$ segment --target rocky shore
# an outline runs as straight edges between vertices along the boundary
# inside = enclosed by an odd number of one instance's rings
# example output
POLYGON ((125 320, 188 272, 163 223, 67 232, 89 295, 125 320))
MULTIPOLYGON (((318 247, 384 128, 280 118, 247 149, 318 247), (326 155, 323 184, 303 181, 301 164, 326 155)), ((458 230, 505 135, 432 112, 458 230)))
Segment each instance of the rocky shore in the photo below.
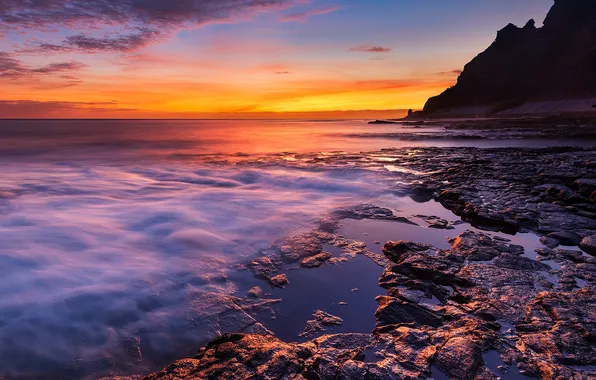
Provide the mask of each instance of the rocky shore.
MULTIPOLYGON (((558 378, 593 379, 596 354, 594 346, 596 307, 594 276, 596 263, 595 257, 565 251, 543 251, 536 261, 523 256, 523 248, 481 233, 466 232, 451 241, 452 249, 435 251, 431 246, 405 241, 387 242, 382 250, 388 260, 379 282, 388 294, 377 298, 379 306, 375 314, 378 327, 370 334, 328 334, 304 343, 285 343, 270 334, 227 334, 212 342, 194 357, 179 361, 159 372, 149 375, 146 379, 258 378, 263 379, 418 379, 422 378, 493 379, 510 374, 553 379, 558 378), (561 268, 556 270, 547 264, 552 260, 559 262, 561 268), (553 275, 559 280, 552 284, 553 275)), ((333 316, 323 315, 334 323, 333 316)))
MULTIPOLYGON (((374 253, 362 242, 344 237, 338 231, 345 220, 380 220, 401 224, 413 224, 412 219, 394 215, 391 210, 369 204, 335 209, 319 220, 314 230, 282 239, 247 263, 244 268, 263 280, 263 286, 281 287, 292 286, 285 275, 290 270, 313 270, 326 265, 338 265, 364 254, 385 269, 378 281, 387 294, 377 297, 376 328, 369 333, 325 333, 325 328, 343 323, 340 318, 321 310, 315 311, 302 336, 309 340, 294 343, 280 340, 254 319, 254 310, 265 308, 281 300, 267 299, 261 288, 251 289, 245 298, 235 300, 231 307, 222 311, 228 320, 243 315, 244 327, 214 340, 191 358, 181 360, 145 379, 257 378, 262 379, 495 379, 499 378, 594 379, 596 373, 596 149, 580 148, 506 149, 448 148, 408 148, 353 155, 339 153, 322 156, 298 155, 284 165, 304 166, 316 163, 328 169, 350 166, 356 163, 367 170, 390 169, 391 194, 410 197, 418 202, 437 201, 472 225, 488 232, 468 229, 449 241, 451 249, 441 249, 414 241, 390 241, 384 244, 381 255, 374 253), (531 231, 541 236, 542 247, 531 253, 491 230, 512 234, 531 231), (331 255, 325 247, 340 249, 341 255, 331 255)), ((438 217, 417 215, 433 229, 453 229, 454 224, 438 217)), ((249 165, 273 165, 277 159, 269 157, 266 162, 259 160, 243 163, 249 165)))

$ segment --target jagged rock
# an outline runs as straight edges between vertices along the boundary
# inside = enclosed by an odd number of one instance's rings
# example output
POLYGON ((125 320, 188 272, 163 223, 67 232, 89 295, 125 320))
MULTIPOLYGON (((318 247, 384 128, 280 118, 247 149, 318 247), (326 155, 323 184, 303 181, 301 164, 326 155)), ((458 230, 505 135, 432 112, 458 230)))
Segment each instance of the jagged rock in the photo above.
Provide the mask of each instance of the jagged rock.
POLYGON ((596 4, 591 0, 557 0, 545 20, 542 28, 536 28, 529 24, 522 28, 510 24, 498 32, 496 40, 490 47, 467 64, 459 77, 456 85, 448 89, 440 95, 429 99, 424 108, 424 115, 440 114, 441 111, 470 107, 487 106, 484 115, 505 110, 519 106, 528 101, 591 98, 596 96, 596 75, 593 70, 594 54, 593 47, 596 43, 596 4))
POLYGON ((322 252, 322 243, 324 242, 312 233, 305 234, 288 237, 275 242, 274 247, 281 256, 285 262, 296 262, 304 258, 316 255, 322 252))
POLYGON ((262 278, 268 278, 278 271, 281 267, 281 263, 277 259, 266 256, 262 256, 256 258, 248 263, 247 265, 256 276, 262 278))
POLYGON ((330 253, 326 252, 322 252, 322 253, 309 257, 305 258, 301 260, 300 264, 302 267, 311 268, 318 267, 331 258, 332 256, 330 253))
POLYGON ((365 219, 388 220, 410 224, 417 225, 404 217, 396 217, 391 210, 373 205, 369 204, 362 204, 356 206, 339 208, 332 211, 332 216, 338 219, 353 219, 360 220, 365 219))
POLYGON ((383 251, 387 257, 395 262, 399 260, 404 253, 409 252, 425 252, 431 249, 433 247, 427 244, 423 244, 407 241, 399 241, 397 242, 389 242, 384 245, 383 251))
POLYGON ((436 327, 441 325, 444 322, 441 316, 425 308, 414 303, 405 302, 393 297, 383 296, 377 298, 379 306, 375 314, 377 321, 377 326, 381 327, 386 325, 407 324, 409 323, 414 324, 427 325, 436 327))
POLYGON ((247 296, 254 298, 258 298, 262 297, 264 293, 263 292, 262 288, 256 286, 252 288, 247 292, 247 296))
POLYGON ((444 372, 454 378, 465 380, 473 380, 481 367, 483 366, 482 351, 480 344, 474 340, 464 337, 455 337, 448 340, 441 348, 436 359, 437 366, 444 372))
MULTIPOLYGON (((163 370, 151 375, 147 379, 233 378, 344 379, 360 378, 375 379, 409 379, 430 378, 433 365, 451 378, 466 379, 496 379, 496 375, 485 366, 482 352, 496 350, 507 365, 516 365, 522 373, 543 378, 591 379, 595 374, 582 369, 593 364, 596 353, 593 343, 596 314, 595 259, 563 250, 542 249, 547 256, 559 260, 569 260, 560 284, 573 290, 548 289, 544 276, 551 269, 546 265, 522 256, 523 249, 501 238, 494 238, 482 233, 467 231, 452 239, 452 249, 437 252, 430 246, 404 241, 385 244, 384 251, 389 259, 379 283, 388 290, 388 295, 378 297, 377 326, 372 334, 346 334, 324 335, 305 343, 284 343, 265 332, 260 335, 231 334, 215 340, 191 359, 182 360, 163 370), (480 251, 490 252, 491 261, 470 261, 480 251), (574 278, 586 279, 587 285, 577 290, 574 278)), ((227 304, 237 311, 251 332, 258 327, 244 310, 254 310, 275 301, 248 297, 230 302, 214 300, 213 304, 222 309, 222 315, 228 315, 227 304)), ((326 326, 338 326, 344 321, 319 309, 307 323, 303 337, 323 333, 326 326)))
POLYGON ((272 286, 279 287, 283 287, 288 284, 289 284, 289 280, 285 274, 282 274, 269 278, 269 281, 272 286))
POLYGON ((430 228, 439 229, 444 229, 451 230, 455 228, 453 223, 451 223, 445 219, 439 218, 435 216, 416 215, 414 216, 422 219, 426 222, 428 223, 428 227, 430 228))
POLYGON ((343 324, 343 320, 340 318, 320 310, 316 310, 313 314, 314 319, 307 321, 306 326, 303 332, 300 336, 304 336, 309 337, 316 333, 324 330, 328 326, 337 326, 343 324))

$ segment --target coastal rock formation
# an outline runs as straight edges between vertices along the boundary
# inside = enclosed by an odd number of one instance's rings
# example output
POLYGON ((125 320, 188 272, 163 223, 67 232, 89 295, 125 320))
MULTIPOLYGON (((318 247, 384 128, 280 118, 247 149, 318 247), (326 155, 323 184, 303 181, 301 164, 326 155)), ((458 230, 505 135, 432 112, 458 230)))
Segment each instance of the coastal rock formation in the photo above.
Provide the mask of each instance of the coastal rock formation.
POLYGON ((587 99, 596 97, 596 6, 596 2, 589 0, 556 0, 541 28, 536 28, 534 20, 530 20, 523 28, 510 24, 498 32, 496 40, 489 48, 468 63, 458 79, 457 84, 438 96, 429 99, 424 108, 423 114, 430 115, 454 109, 468 109, 467 113, 482 112, 497 112, 516 107, 530 101, 542 101, 566 99, 587 99))
MULTIPOLYGON (((596 317, 596 291, 593 260, 552 251, 552 256, 567 263, 564 268, 556 269, 523 256, 523 248, 478 232, 467 231, 451 241, 453 248, 436 252, 432 247, 408 241, 388 242, 382 250, 390 260, 378 283, 387 290, 387 295, 378 297, 377 328, 370 334, 349 333, 326 335, 304 343, 285 343, 270 334, 226 334, 212 342, 194 357, 181 360, 159 372, 146 376, 147 380, 224 378, 231 379, 429 379, 440 372, 442 377, 462 379, 497 379, 511 372, 544 379, 569 378, 582 380, 594 378, 596 361, 594 321, 596 317), (588 279, 583 287, 568 281, 571 274, 588 279)), ((306 332, 341 323, 341 319, 321 311, 315 311, 313 320, 308 322, 306 332)))
MULTIPOLYGON (((366 160, 372 171, 390 164, 399 165, 399 171, 387 171, 394 194, 434 199, 476 226, 486 230, 516 232, 534 231, 541 235, 544 246, 531 253, 500 234, 468 230, 449 240, 450 249, 441 249, 414 241, 387 242, 383 247, 383 259, 374 258, 384 269, 378 281, 385 294, 377 297, 376 326, 370 333, 349 333, 333 334, 320 330, 341 323, 339 317, 316 310, 302 338, 313 340, 285 343, 266 331, 257 331, 258 313, 251 312, 252 306, 276 301, 250 295, 238 302, 250 328, 217 339, 192 358, 182 360, 146 378, 153 379, 253 378, 258 379, 429 379, 434 378, 481 379, 516 378, 524 374, 531 378, 584 380, 596 378, 595 322, 596 318, 596 258, 591 253, 596 232, 596 207, 590 199, 595 172, 596 152, 593 148, 549 148, 545 149, 513 148, 486 149, 468 148, 408 148, 384 150, 363 156, 340 153, 316 160, 330 168, 343 168, 353 160, 366 160)), ((328 265, 339 261, 338 250, 346 258, 356 254, 370 255, 364 244, 337 234, 342 218, 400 221, 390 210, 368 204, 334 210, 317 221, 317 229, 281 239, 246 265, 254 274, 265 281, 289 270, 318 271, 309 265, 328 265), (328 259, 327 251, 336 255, 328 259)), ((349 324, 347 316, 338 309, 329 309, 344 319, 342 330, 349 324)), ((441 219, 418 215, 424 221, 446 225, 441 219)))
POLYGON ((335 233, 340 227, 340 221, 344 219, 353 219, 360 220, 365 219, 380 220, 417 225, 406 218, 395 216, 391 210, 368 204, 333 209, 329 215, 318 220, 318 228, 309 232, 285 237, 274 242, 268 250, 263 250, 261 255, 249 261, 245 267, 251 271, 255 276, 267 280, 273 287, 283 287, 289 284, 287 276, 281 272, 287 269, 306 268, 315 268, 328 264, 337 264, 348 260, 361 253, 369 257, 380 265, 384 265, 385 259, 369 251, 363 242, 349 239, 335 233), (325 244, 341 249, 341 254, 334 256, 329 252, 322 251, 325 244))

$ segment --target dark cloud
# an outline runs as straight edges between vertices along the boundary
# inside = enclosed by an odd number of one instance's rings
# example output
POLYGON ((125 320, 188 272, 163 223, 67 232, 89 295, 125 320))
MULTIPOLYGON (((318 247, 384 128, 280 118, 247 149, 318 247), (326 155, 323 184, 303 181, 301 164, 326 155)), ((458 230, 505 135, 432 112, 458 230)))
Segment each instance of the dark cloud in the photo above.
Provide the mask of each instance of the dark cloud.
POLYGON ((24 69, 20 61, 14 58, 9 54, 4 52, 0 52, 0 77, 9 78, 17 77, 23 75, 24 75, 24 69))
POLYGON ((131 51, 147 45, 181 28, 200 25, 211 22, 224 21, 238 15, 288 5, 296 0, 92 0, 0 0, 0 31, 17 30, 21 31, 34 30, 47 30, 53 28, 64 28, 85 33, 68 37, 59 44, 41 42, 27 47, 28 51, 37 50, 44 52, 77 51, 131 51), (98 28, 110 31, 116 29, 120 31, 99 37, 87 34, 90 30, 98 28))
POLYGON ((139 30, 138 32, 126 35, 118 35, 102 37, 94 37, 81 34, 67 37, 65 40, 58 44, 42 43, 37 44, 32 47, 22 50, 26 52, 74 52, 78 51, 83 52, 97 52, 101 51, 110 52, 123 52, 135 50, 158 40, 160 36, 160 32, 149 30, 139 30))
POLYGON ((355 52, 380 53, 386 53, 391 51, 393 49, 389 48, 380 46, 372 45, 359 45, 361 46, 356 46, 351 48, 350 51, 355 52))
POLYGON ((29 72, 33 73, 50 74, 60 73, 64 72, 81 70, 87 66, 83 64, 78 62, 71 61, 73 62, 52 63, 38 68, 33 69, 29 69, 29 72))
POLYGON ((13 57, 13 55, 5 52, 0 52, 0 77, 7 78, 16 78, 36 74, 53 74, 79 70, 87 66, 78 62, 66 62, 49 64, 41 67, 33 68, 23 64, 21 61, 13 57))
POLYGON ((285 75, 292 74, 288 71, 279 71, 275 73, 278 75, 285 75))

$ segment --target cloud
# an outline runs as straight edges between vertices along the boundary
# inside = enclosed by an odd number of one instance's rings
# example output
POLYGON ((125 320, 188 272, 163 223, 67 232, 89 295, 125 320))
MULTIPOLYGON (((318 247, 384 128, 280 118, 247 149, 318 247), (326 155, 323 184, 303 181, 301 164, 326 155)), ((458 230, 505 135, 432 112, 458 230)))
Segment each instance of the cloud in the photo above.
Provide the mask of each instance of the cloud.
POLYGON ((350 48, 349 51, 354 52, 379 53, 386 53, 392 51, 392 49, 390 48, 380 46, 372 45, 368 44, 370 45, 361 45, 350 48))
POLYGON ((436 75, 445 76, 450 76, 457 75, 457 76, 461 74, 462 72, 462 70, 452 70, 450 71, 440 72, 436 73, 436 75))
POLYGON ((288 71, 279 71, 275 73, 278 75, 285 75, 292 74, 288 71))
MULTIPOLYGON (((66 115, 73 115, 73 113, 86 115, 90 112, 100 112, 110 110, 114 110, 117 105, 117 102, 73 102, 51 101, 13 100, 0 100, 0 118, 30 118, 32 114, 37 118, 64 117, 66 115)), ((121 108, 117 108, 118 111, 134 111, 127 109, 121 108)))
POLYGON ((143 29, 131 34, 97 37, 80 34, 68 37, 58 44, 45 43, 41 43, 24 50, 26 52, 99 52, 126 52, 136 50, 158 40, 161 36, 161 32, 148 29, 143 29))
POLYGON ((78 0, 0 0, 0 34, 13 30, 21 32, 65 29, 81 33, 66 38, 60 43, 37 42, 29 46, 26 50, 43 52, 82 51, 88 52, 107 51, 132 51, 157 41, 183 28, 198 26, 213 22, 223 22, 238 16, 291 5, 296 0, 178 0, 174 1, 154 0, 96 0, 92 1, 78 0), (113 31, 102 36, 90 35, 98 30, 113 31))
POLYGON ((313 16, 322 15, 334 12, 340 9, 340 7, 328 7, 324 8, 314 9, 308 11, 290 14, 279 19, 282 22, 292 22, 290 21, 305 22, 309 18, 313 16))
MULTIPOLYGON (((67 62, 53 63, 39 67, 30 67, 24 64, 9 53, 4 52, 0 52, 0 78, 15 79, 37 75, 52 75, 81 70, 87 66, 76 61, 67 62)), ((77 80, 77 78, 70 76, 60 76, 61 78, 71 81, 77 80)))

